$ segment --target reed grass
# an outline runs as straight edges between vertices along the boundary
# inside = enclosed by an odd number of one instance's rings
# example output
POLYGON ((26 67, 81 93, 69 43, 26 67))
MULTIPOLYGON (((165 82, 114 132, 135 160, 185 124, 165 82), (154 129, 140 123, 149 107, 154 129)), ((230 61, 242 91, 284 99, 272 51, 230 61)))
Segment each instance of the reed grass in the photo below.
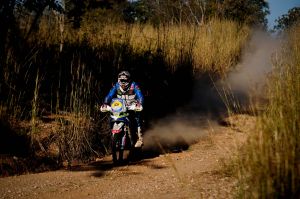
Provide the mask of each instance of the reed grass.
MULTIPOLYGON (((133 49, 134 53, 140 54, 145 52, 149 52, 155 54, 158 50, 163 52, 166 61, 172 69, 182 59, 183 55, 188 54, 192 60, 194 69, 196 70, 212 72, 224 75, 236 65, 240 57, 242 49, 249 38, 250 30, 248 26, 239 24, 235 22, 215 19, 211 19, 208 23, 202 25, 194 26, 185 24, 179 25, 162 25, 155 27, 148 24, 127 24, 123 23, 105 24, 101 23, 91 24, 83 24, 79 30, 71 29, 69 25, 65 25, 65 30, 63 36, 64 43, 71 43, 82 42, 94 47, 105 46, 112 44, 124 44, 133 49)), ((56 30, 57 34, 53 34, 49 37, 48 26, 44 22, 38 34, 40 40, 52 43, 59 43, 61 38, 57 27, 52 30, 56 30)))
POLYGON ((242 198, 299 198, 300 196, 300 116, 300 26, 296 26, 287 32, 288 40, 285 44, 281 53, 274 56, 274 68, 269 80, 268 89, 268 97, 269 101, 265 112, 259 116, 256 130, 251 136, 241 156, 237 171, 240 180, 239 195, 242 198))
POLYGON ((165 59, 170 66, 175 66, 184 54, 190 54, 195 70, 207 71, 224 74, 235 66, 239 58, 242 49, 249 37, 250 31, 247 26, 243 26, 231 21, 227 21, 211 20, 210 22, 201 26, 175 25, 155 27, 148 25, 134 25, 129 28, 125 25, 111 26, 105 26, 103 31, 104 33, 100 39, 96 36, 87 34, 88 39, 94 46, 104 41, 116 42, 121 43, 127 41, 134 50, 138 52, 151 51, 149 52, 155 53, 159 48, 164 53, 165 59), (129 33, 125 33, 128 31, 132 31, 129 33))

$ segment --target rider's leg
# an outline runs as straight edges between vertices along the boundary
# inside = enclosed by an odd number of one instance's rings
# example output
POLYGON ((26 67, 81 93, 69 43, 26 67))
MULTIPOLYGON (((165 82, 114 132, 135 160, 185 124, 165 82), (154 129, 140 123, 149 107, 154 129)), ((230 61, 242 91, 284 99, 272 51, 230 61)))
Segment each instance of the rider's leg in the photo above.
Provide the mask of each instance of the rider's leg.
POLYGON ((143 145, 143 138, 141 124, 141 118, 140 113, 136 113, 135 118, 137 126, 137 134, 138 138, 136 143, 135 146, 137 148, 142 147, 143 145))

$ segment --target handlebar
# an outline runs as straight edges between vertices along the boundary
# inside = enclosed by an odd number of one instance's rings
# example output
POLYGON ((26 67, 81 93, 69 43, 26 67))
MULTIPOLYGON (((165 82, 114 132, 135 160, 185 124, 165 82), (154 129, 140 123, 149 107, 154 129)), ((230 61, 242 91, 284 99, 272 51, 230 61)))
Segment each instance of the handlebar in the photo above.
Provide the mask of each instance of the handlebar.
MULTIPOLYGON (((134 103, 126 107, 128 111, 129 110, 133 111, 137 111, 139 112, 143 110, 143 106, 141 105, 137 105, 137 103, 134 103)), ((112 110, 112 108, 108 105, 103 105, 100 107, 100 111, 103 112, 111 112, 112 110)))

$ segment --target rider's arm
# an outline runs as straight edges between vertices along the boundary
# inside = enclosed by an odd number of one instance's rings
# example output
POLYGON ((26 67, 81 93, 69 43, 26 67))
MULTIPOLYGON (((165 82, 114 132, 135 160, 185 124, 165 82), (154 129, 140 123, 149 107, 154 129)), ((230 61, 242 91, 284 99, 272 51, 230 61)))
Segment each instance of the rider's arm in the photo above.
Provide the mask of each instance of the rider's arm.
POLYGON ((144 102, 144 97, 140 89, 139 85, 135 83, 134 87, 134 91, 136 95, 138 101, 142 106, 144 102))
POLYGON ((104 100, 104 104, 109 104, 110 103, 112 99, 115 95, 117 91, 117 84, 115 84, 111 90, 110 90, 108 94, 105 98, 104 100))

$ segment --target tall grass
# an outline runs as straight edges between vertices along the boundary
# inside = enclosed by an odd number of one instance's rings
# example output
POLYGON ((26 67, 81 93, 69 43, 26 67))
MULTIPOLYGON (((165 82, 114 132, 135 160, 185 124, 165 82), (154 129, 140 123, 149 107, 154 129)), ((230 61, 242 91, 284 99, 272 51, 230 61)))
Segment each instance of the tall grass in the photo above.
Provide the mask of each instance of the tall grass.
POLYGON ((158 50, 162 51, 169 66, 172 67, 176 65, 181 60, 183 55, 190 54, 190 59, 192 59, 194 69, 196 70, 213 72, 221 74, 224 74, 234 67, 238 60, 241 53, 242 48, 249 37, 250 32, 249 27, 230 21, 221 21, 216 19, 212 19, 206 24, 200 26, 180 25, 163 25, 156 27, 149 25, 133 25, 129 26, 125 24, 118 24, 101 26, 101 30, 96 34, 83 27, 84 32, 81 32, 81 35, 85 35, 85 39, 93 46, 103 45, 103 43, 126 43, 133 48, 135 52, 149 52, 154 53, 158 50))
POLYGON ((92 112, 92 83, 92 75, 90 71, 86 70, 86 66, 80 62, 80 57, 73 59, 77 62, 72 62, 70 74, 71 74, 70 90, 67 94, 66 98, 68 102, 64 104, 69 106, 62 108, 66 111, 64 114, 65 116, 63 120, 62 117, 58 117, 61 127, 59 130, 58 142, 60 155, 60 160, 67 160, 69 165, 75 159, 84 160, 91 156, 91 153, 95 152, 92 147, 95 136, 95 126, 94 122, 91 118, 92 112))
POLYGON ((257 125, 257 131, 251 136, 243 154, 241 156, 241 160, 238 171, 241 182, 240 193, 243 198, 300 198, 300 102, 300 26, 292 28, 287 34, 288 39, 281 53, 274 56, 274 69, 270 77, 268 87, 268 94, 269 102, 266 110, 259 118, 257 125))
MULTIPOLYGON (((241 25, 235 22, 215 19, 212 19, 205 24, 199 25, 170 25, 166 24, 154 27, 148 24, 128 24, 124 23, 104 24, 100 22, 92 24, 84 22, 79 30, 75 30, 66 24, 63 32, 64 43, 74 43, 83 42, 90 46, 94 47, 108 46, 114 44, 122 44, 133 49, 133 53, 142 54, 146 52, 155 54, 158 50, 163 53, 165 60, 172 69, 187 53, 192 60, 193 66, 195 70, 207 71, 224 74, 235 66, 241 54, 242 48, 248 40, 250 32, 249 27, 245 25, 241 25)), ((44 41, 51 44, 60 42, 61 37, 57 26, 53 26, 53 22, 46 23, 45 20, 41 24, 42 28, 39 29, 38 37, 40 41, 44 41), (57 33, 49 35, 49 27, 57 33)))

